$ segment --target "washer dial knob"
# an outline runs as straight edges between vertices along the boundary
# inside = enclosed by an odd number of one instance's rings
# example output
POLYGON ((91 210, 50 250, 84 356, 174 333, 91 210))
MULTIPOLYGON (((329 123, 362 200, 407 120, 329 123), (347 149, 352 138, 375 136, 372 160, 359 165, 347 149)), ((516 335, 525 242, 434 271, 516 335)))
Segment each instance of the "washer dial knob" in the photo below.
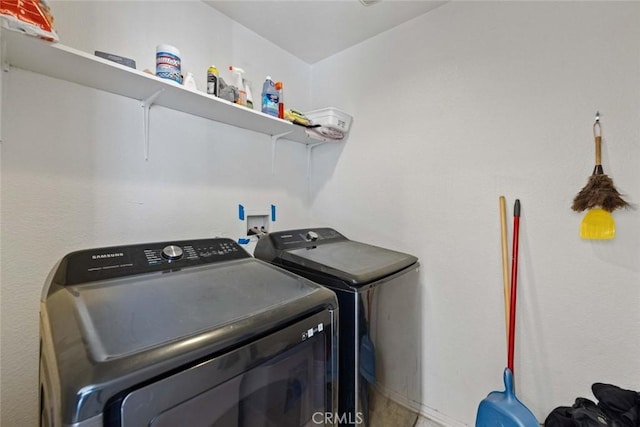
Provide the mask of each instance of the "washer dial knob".
POLYGON ((307 240, 311 241, 315 241, 318 240, 319 236, 316 232, 312 231, 308 231, 306 235, 307 240))
POLYGON ((162 251, 162 256, 166 259, 170 261, 181 259, 183 255, 183 251, 181 247, 174 245, 170 245, 165 247, 164 247, 162 251))

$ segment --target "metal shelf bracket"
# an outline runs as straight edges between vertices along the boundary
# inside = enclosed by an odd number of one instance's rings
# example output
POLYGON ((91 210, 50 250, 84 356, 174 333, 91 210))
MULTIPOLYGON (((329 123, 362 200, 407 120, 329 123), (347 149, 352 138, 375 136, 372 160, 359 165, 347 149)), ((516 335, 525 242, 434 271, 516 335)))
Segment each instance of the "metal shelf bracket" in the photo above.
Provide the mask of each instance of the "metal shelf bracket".
POLYGON ((149 155, 149 112, 150 108, 158 97, 165 89, 161 89, 156 92, 147 98, 141 101, 141 105, 143 109, 144 116, 143 119, 144 133, 145 155, 145 161, 148 161, 149 155))
POLYGON ((307 198, 310 200, 310 184, 311 170, 311 166, 312 150, 316 147, 322 145, 326 143, 326 140, 321 142, 311 143, 307 144, 306 148, 307 150, 306 185, 307 198))
POLYGON ((276 152, 276 148, 278 140, 285 136, 289 135, 293 131, 289 131, 284 133, 273 135, 271 137, 272 144, 271 161, 271 173, 275 175, 275 166, 276 152))

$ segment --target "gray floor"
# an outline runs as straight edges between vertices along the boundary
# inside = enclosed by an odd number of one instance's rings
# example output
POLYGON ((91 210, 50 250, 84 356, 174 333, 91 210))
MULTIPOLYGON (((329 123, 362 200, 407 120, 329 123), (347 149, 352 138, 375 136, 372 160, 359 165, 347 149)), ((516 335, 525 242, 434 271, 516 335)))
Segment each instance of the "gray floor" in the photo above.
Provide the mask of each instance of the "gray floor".
POLYGON ((370 427, 443 427, 442 425, 431 420, 424 418, 417 413, 403 406, 379 393, 374 391, 371 395, 371 414, 370 427))

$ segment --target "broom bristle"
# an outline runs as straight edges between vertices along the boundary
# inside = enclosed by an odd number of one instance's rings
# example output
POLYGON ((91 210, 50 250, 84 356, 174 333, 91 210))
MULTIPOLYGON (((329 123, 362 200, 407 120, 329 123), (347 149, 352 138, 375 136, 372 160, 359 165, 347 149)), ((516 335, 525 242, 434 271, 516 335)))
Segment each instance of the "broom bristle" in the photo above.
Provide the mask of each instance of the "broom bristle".
POLYGON ((624 200, 616 189, 611 178, 604 174, 591 175, 588 182, 585 186, 576 196, 573 201, 572 209, 577 212, 581 212, 588 209, 599 207, 609 212, 611 212, 616 209, 630 207, 629 203, 624 200))

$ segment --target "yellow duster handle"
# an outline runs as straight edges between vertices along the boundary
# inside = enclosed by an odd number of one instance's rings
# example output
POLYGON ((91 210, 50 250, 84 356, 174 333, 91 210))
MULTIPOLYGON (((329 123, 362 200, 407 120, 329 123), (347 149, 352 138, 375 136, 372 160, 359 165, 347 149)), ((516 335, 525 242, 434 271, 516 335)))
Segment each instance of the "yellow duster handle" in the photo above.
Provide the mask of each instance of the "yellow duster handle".
POLYGON ((600 123, 599 118, 599 112, 596 116, 596 121, 594 122, 593 129, 595 144, 595 163, 594 174, 604 174, 602 167, 601 154, 602 132, 600 123))
POLYGON ((503 282, 505 324, 507 344, 508 344, 509 326, 510 289, 509 276, 508 248, 507 237, 506 205, 505 196, 500 196, 499 200, 500 204, 501 234, 502 258, 503 282))
POLYGON ((601 157, 601 145, 602 137, 600 136, 596 136, 595 139, 595 162, 596 166, 600 165, 602 164, 601 157))

